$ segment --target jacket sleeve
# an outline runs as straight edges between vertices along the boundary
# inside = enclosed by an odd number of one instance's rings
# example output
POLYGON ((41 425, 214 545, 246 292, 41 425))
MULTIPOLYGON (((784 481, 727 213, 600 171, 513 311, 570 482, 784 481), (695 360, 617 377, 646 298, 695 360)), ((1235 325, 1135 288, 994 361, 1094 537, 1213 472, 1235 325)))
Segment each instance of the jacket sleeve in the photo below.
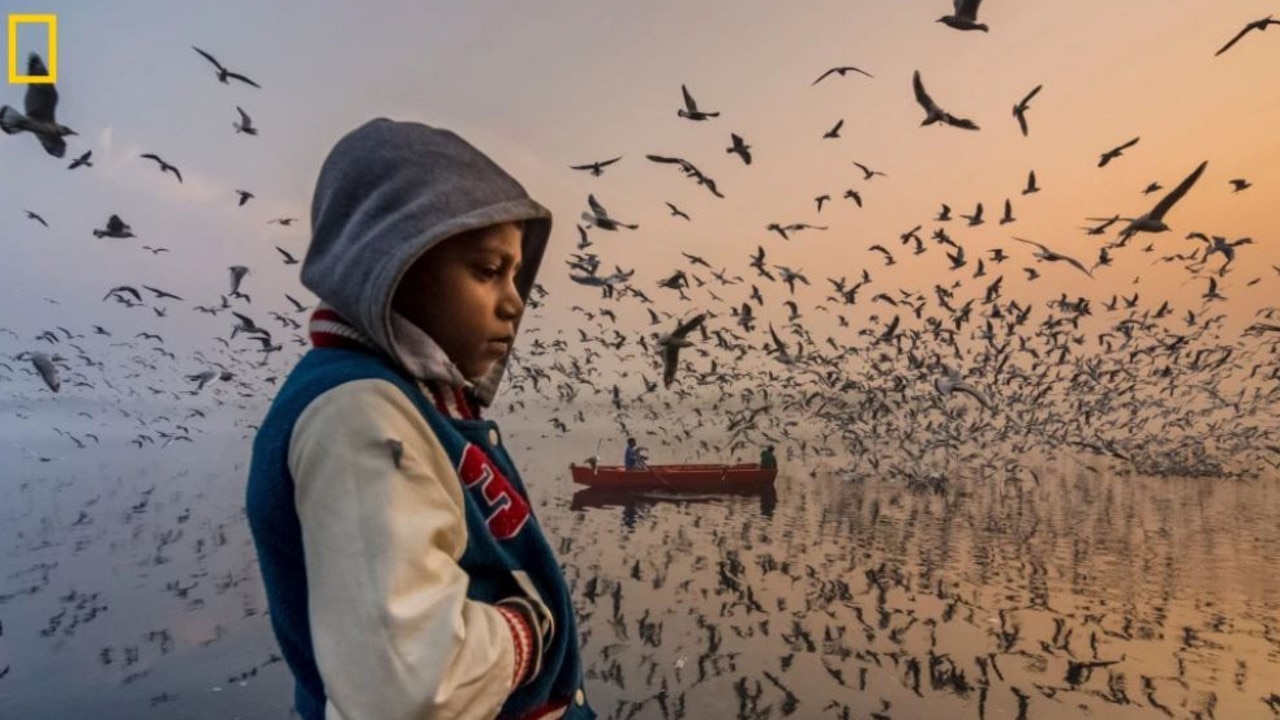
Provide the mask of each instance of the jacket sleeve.
POLYGON ((303 534, 310 624, 315 656, 328 699, 326 720, 492 719, 523 676, 529 661, 529 627, 518 609, 467 600, 468 577, 457 563, 467 544, 463 497, 448 456, 426 422, 399 388, 381 379, 349 381, 314 399, 299 417, 291 438, 288 463, 295 482, 295 502, 303 534))

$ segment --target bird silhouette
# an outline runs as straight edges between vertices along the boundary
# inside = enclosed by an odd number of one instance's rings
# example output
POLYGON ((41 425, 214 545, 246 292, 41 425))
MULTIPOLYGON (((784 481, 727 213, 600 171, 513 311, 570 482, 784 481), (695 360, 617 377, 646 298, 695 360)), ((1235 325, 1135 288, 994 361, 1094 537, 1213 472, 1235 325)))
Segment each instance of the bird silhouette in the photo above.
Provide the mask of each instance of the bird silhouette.
MULTIPOLYGON (((0 130, 7 134, 30 132, 35 135, 49 155, 62 159, 66 150, 65 136, 73 136, 78 133, 56 121, 56 110, 59 97, 54 83, 27 83, 24 99, 25 114, 8 105, 0 106, 0 130)), ((48 77, 48 71, 41 57, 34 52, 29 55, 27 76, 48 77)))
POLYGON ((913 87, 916 100, 926 112, 926 117, 920 125, 925 126, 940 122, 959 128, 971 130, 979 130, 978 126, 971 120, 956 117, 943 110, 928 94, 924 88, 920 74, 918 70, 913 74, 913 87))
POLYGON ((209 53, 197 47, 192 46, 194 50, 214 65, 217 71, 217 76, 219 81, 224 84, 229 84, 229 79, 235 79, 259 89, 260 85, 242 74, 231 71, 225 67, 213 56, 209 53))

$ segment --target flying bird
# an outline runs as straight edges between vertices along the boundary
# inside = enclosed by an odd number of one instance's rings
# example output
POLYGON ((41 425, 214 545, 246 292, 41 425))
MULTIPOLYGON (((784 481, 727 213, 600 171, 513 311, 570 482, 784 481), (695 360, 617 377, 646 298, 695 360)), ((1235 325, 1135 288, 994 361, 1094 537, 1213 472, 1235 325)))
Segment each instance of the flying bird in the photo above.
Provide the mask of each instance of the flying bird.
POLYGON ((34 220, 38 222, 45 227, 48 228, 48 224, 42 216, 32 211, 23 209, 25 214, 26 214, 27 218, 34 220))
POLYGON ((1124 150, 1133 146, 1139 142, 1140 137, 1136 137, 1131 140, 1119 146, 1107 151, 1100 156, 1098 167, 1104 167, 1112 160, 1121 156, 1124 150))
POLYGON ((284 218, 276 218, 268 221, 267 224, 278 224, 282 226, 286 227, 290 226, 293 222, 297 221, 298 218, 286 217, 284 218))
POLYGON ((580 165, 569 166, 571 169, 589 171, 592 176, 601 176, 605 168, 619 161, 623 156, 617 157, 603 161, 597 161, 580 165))
POLYGON ((964 380, 958 370, 942 362, 941 367, 945 377, 935 378, 934 385, 940 395, 947 395, 957 392, 967 394, 979 402, 985 410, 989 411, 993 408, 991 403, 984 394, 971 384, 964 380))
POLYGON ((130 226, 126 223, 116 214, 112 214, 108 220, 105 229, 93 229, 94 236, 98 238, 106 237, 119 238, 121 239, 126 238, 135 237, 130 226))
POLYGON ((679 349, 683 347, 690 347, 694 344, 686 337, 701 325, 706 317, 706 313, 701 313, 691 319, 681 324, 671 333, 660 338, 657 344, 661 348, 664 367, 664 386, 669 386, 674 379, 677 368, 679 349))
POLYGON ((89 167, 93 167, 93 164, 90 160, 93 152, 90 150, 83 153, 71 162, 68 167, 70 171, 82 166, 89 167))
POLYGON ((706 112, 698 110, 696 102, 688 90, 686 86, 682 84, 682 90, 685 106, 677 111, 677 116, 696 121, 704 121, 719 116, 720 112, 706 112))
POLYGON ((638 224, 627 224, 610 217, 606 209, 590 194, 588 198, 590 212, 582 212, 581 217, 588 226, 600 227, 602 230, 615 231, 619 228, 638 229, 638 224))
POLYGON ((811 83, 812 86, 817 84, 832 74, 837 74, 842 77, 851 72, 860 73, 870 78, 874 77, 871 74, 859 68, 852 66, 840 66, 831 68, 822 73, 816 80, 811 83))
POLYGON ((230 278, 230 285, 231 289, 230 294, 234 295, 239 292, 240 285, 243 279, 249 272, 249 268, 242 265, 229 266, 230 278))
POLYGON ((1215 53, 1215 57, 1224 53, 1228 50, 1250 31, 1254 30, 1265 31, 1268 25, 1276 24, 1280 24, 1280 20, 1273 19, 1270 15, 1265 18, 1248 23, 1229 41, 1215 53))
POLYGON ((230 71, 209 53, 197 47, 192 46, 194 50, 214 65, 218 73, 218 80, 224 84, 229 84, 229 79, 235 79, 257 88, 261 88, 258 84, 244 75, 230 71))
POLYGON ((874 176, 880 176, 887 177, 887 174, 883 172, 871 169, 867 166, 857 161, 853 161, 853 164, 859 168, 863 172, 864 180, 872 180, 874 176))
POLYGON ((1229 182, 1233 187, 1232 193, 1238 193, 1252 186, 1252 184, 1246 179, 1242 178, 1230 179, 1229 182))
POLYGON ((299 261, 287 251, 275 245, 275 249, 283 256, 285 265, 298 264, 299 261))
POLYGON ((257 136, 258 132, 258 128, 254 127, 251 118, 241 107, 237 106, 236 108, 241 119, 237 122, 233 121, 233 126, 238 134, 240 133, 257 136))
POLYGON ((671 216, 680 217, 688 221, 691 220, 690 216, 673 204, 669 202, 665 202, 670 211, 671 216))
POLYGON ((916 100, 925 110, 927 114, 925 119, 920 125, 925 126, 940 122, 963 129, 978 130, 979 128, 973 121, 953 116, 945 111, 933 101, 924 88, 918 69, 913 76, 913 86, 916 100))
POLYGON ((1021 191, 1024 195, 1038 192, 1042 189, 1037 186, 1036 176, 1034 170, 1030 170, 1025 188, 1021 191))
POLYGON ((952 28, 963 31, 978 30, 985 32, 989 31, 988 25, 977 22, 977 13, 982 0, 953 0, 954 14, 946 15, 936 20, 952 28))
POLYGON ((750 165, 752 160, 750 152, 750 146, 745 143, 742 137, 735 133, 731 133, 731 137, 732 145, 725 151, 728 153, 736 153, 742 159, 745 164, 750 165))
POLYGON ((1028 127, 1025 116, 1026 111, 1028 110, 1030 101, 1040 92, 1042 85, 1037 85, 1018 103, 1013 108, 1013 114, 1017 120, 1022 133, 1024 137, 1028 135, 1028 127))
POLYGON ((170 164, 154 153, 145 153, 139 157, 152 160, 158 163, 161 172, 172 172, 181 184, 183 180, 180 171, 176 166, 170 164))
POLYGON ((837 139, 840 137, 839 133, 844 123, 844 119, 839 119, 836 124, 823 135, 821 139, 837 139))
POLYGON ((1090 271, 1081 263, 1077 260, 1068 256, 1058 253, 1039 243, 1017 237, 1013 237, 1014 240, 1035 246, 1041 250, 1033 256, 1039 259, 1050 262, 1064 261, 1074 266, 1087 275, 1093 277, 1090 271))
MULTIPOLYGON (((62 159, 66 150, 65 136, 78 134, 69 128, 57 122, 55 114, 58 102, 58 93, 53 83, 29 83, 24 98, 25 114, 8 105, 0 106, 0 129, 7 134, 30 132, 35 135, 49 155, 62 159)), ((48 70, 38 54, 30 53, 28 60, 27 76, 48 76, 48 70)))
POLYGON ((55 355, 52 357, 40 352, 31 352, 27 353, 32 363, 49 389, 55 393, 59 391, 61 384, 58 374, 57 368, 54 364, 54 360, 61 360, 61 356, 55 355))
POLYGON ((1164 216, 1186 193, 1197 181, 1207 165, 1207 161, 1204 161, 1176 187, 1161 199, 1151 211, 1136 218, 1124 218, 1130 222, 1121 233, 1123 238, 1127 238, 1139 232, 1164 232, 1170 229, 1163 220, 1164 216))
POLYGON ((238 206, 243 206, 251 199, 255 197, 255 195, 247 190, 237 189, 235 191, 239 197, 238 206))

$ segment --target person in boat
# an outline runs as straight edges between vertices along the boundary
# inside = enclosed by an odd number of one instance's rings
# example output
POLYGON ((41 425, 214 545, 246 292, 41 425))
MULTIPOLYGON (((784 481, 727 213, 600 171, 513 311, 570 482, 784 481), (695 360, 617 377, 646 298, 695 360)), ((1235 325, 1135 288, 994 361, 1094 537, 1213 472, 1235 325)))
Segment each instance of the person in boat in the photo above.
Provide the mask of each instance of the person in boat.
POLYGON ((761 469, 777 469, 777 460, 774 454, 774 446, 767 446, 761 451, 760 462, 761 469))
POLYGON ((646 459, 642 449, 638 446, 635 437, 629 437, 627 441, 627 445, 624 456, 624 466, 626 470, 639 470, 646 468, 646 459))
POLYGON ((255 436, 245 504, 277 642, 293 676, 295 710, 303 720, 419 718, 482 720, 540 717, 586 720, 597 718, 583 692, 583 669, 571 593, 495 422, 480 417, 500 386, 521 318, 551 231, 551 214, 493 160, 449 130, 379 117, 350 132, 336 143, 322 165, 312 203, 312 236, 301 270, 301 282, 321 299, 310 319, 311 348, 290 372, 255 436))

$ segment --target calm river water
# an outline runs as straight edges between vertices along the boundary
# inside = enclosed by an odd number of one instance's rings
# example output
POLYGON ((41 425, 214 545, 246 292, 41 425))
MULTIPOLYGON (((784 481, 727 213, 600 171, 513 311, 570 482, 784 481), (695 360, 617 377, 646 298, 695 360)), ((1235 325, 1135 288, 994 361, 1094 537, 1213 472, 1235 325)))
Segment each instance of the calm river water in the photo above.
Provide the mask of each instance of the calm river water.
MULTIPOLYGON (((828 458, 784 459, 775 494, 753 496, 619 499, 574 492, 565 459, 590 455, 596 444, 507 431, 542 523, 557 546, 580 609, 588 694, 603 718, 1274 718, 1280 716, 1280 498, 1274 482, 1151 479, 1049 471, 1014 482, 955 482, 942 493, 909 491, 896 481, 855 482, 839 477, 828 458)), ((22 438, 23 445, 54 460, 44 463, 4 442, 0 453, 0 718, 288 718, 291 680, 276 651, 241 503, 250 432, 236 431, 158 447, 135 448, 116 436, 80 451, 57 438, 22 438)))

